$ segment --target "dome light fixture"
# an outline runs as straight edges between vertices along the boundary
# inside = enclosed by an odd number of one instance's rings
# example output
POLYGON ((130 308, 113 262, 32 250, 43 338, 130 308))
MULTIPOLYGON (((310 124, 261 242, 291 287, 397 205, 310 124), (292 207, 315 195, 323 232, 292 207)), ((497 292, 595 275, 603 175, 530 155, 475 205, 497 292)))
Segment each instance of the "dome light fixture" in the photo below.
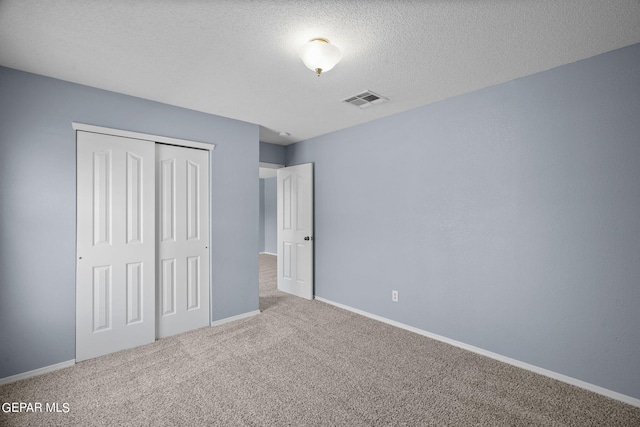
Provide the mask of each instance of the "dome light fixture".
POLYGON ((314 38, 301 47, 298 53, 306 67, 317 73, 318 78, 321 73, 331 70, 342 58, 342 54, 339 48, 334 45, 330 44, 328 40, 323 38, 314 38))

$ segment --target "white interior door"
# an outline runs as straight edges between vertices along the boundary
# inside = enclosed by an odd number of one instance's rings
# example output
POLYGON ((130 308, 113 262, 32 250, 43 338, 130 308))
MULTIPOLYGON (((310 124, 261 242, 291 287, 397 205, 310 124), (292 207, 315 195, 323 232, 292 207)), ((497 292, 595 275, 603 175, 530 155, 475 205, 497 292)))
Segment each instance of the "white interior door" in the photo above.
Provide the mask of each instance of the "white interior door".
POLYGON ((157 337, 162 338, 182 332, 209 325, 209 155, 208 151, 161 144, 156 144, 157 234, 158 249, 157 272, 158 283, 156 296, 157 304, 157 337))
POLYGON ((312 163, 277 169, 277 207, 278 273, 277 286, 279 290, 308 299, 313 299, 313 165, 312 163))
POLYGON ((154 212, 155 146, 153 142, 89 132, 77 131, 77 251, 76 292, 76 362, 155 341, 155 216, 154 212))

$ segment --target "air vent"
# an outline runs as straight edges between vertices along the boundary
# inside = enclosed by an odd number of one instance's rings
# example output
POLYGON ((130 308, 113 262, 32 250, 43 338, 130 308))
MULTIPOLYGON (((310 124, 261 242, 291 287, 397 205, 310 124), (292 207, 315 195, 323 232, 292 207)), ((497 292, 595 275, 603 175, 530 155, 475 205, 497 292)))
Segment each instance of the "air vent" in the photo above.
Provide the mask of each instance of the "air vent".
POLYGON ((344 102, 357 106, 361 108, 366 108, 374 104, 380 103, 388 100, 389 99, 368 90, 356 95, 355 95, 343 100, 344 102))

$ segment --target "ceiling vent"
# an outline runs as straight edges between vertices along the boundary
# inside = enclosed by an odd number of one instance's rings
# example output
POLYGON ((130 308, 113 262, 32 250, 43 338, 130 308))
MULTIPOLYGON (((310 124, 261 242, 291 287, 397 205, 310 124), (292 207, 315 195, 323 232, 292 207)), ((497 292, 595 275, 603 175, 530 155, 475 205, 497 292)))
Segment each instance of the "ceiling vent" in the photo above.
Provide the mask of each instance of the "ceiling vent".
POLYGON ((388 101, 388 98, 382 96, 368 90, 343 100, 345 102, 361 108, 365 108, 369 107, 373 104, 376 104, 388 101))

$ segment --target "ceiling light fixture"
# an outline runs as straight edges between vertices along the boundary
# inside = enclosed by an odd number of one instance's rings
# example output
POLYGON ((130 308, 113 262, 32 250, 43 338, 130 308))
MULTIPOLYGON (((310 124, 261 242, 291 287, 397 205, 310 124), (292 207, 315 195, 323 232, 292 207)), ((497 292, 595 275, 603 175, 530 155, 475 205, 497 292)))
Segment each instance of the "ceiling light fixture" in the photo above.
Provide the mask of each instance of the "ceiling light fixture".
POLYGON ((330 71, 341 59, 342 55, 340 49, 335 46, 330 44, 328 40, 323 38, 314 38, 301 47, 298 53, 306 67, 317 73, 318 78, 322 72, 330 71))

